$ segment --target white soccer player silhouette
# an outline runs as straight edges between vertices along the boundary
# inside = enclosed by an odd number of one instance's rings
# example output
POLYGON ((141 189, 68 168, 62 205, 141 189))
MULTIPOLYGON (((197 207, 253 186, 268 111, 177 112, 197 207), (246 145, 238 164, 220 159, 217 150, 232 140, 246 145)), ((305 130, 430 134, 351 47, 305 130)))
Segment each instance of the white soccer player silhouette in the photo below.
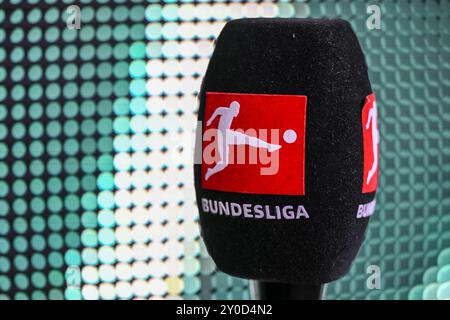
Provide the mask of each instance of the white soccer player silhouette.
POLYGON ((218 135, 218 152, 221 160, 212 168, 208 168, 204 179, 207 180, 213 175, 225 169, 228 165, 229 145, 243 145, 247 144, 253 147, 260 148, 264 148, 271 152, 275 151, 281 148, 281 145, 273 144, 268 143, 260 139, 230 129, 232 121, 239 113, 240 105, 237 101, 233 101, 229 107, 218 107, 207 122, 207 126, 210 126, 214 119, 218 116, 220 116, 218 127, 219 134, 218 135))
POLYGON ((377 122, 377 106, 376 102, 373 102, 373 106, 372 107, 369 111, 368 118, 365 128, 367 131, 371 125, 372 134, 372 138, 373 158, 374 158, 372 166, 368 173, 366 184, 369 184, 378 167, 378 152, 379 136, 379 132, 377 122))

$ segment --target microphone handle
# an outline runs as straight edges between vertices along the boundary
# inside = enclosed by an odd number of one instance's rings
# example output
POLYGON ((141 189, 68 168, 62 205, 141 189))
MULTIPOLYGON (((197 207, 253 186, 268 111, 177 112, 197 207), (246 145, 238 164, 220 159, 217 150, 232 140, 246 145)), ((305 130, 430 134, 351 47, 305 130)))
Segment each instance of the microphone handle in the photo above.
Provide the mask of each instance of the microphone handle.
POLYGON ((272 282, 258 281, 251 281, 251 293, 254 300, 323 300, 325 293, 325 285, 307 285, 289 284, 272 282))

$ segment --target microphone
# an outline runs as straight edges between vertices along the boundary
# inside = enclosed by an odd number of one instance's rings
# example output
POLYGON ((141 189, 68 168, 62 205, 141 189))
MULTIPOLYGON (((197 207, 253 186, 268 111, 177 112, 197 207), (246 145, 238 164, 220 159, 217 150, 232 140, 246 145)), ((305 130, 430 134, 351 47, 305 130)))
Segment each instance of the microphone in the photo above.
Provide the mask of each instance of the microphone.
POLYGON ((375 209, 375 197, 378 181, 378 158, 379 136, 375 96, 371 88, 364 56, 358 41, 349 23, 338 19, 273 19, 257 18, 233 20, 227 23, 218 38, 199 93, 199 123, 196 140, 196 156, 201 157, 194 165, 196 197, 199 210, 201 234, 210 255, 220 270, 231 275, 256 281, 257 296, 262 299, 320 299, 323 285, 346 275, 361 246, 369 219, 375 209))

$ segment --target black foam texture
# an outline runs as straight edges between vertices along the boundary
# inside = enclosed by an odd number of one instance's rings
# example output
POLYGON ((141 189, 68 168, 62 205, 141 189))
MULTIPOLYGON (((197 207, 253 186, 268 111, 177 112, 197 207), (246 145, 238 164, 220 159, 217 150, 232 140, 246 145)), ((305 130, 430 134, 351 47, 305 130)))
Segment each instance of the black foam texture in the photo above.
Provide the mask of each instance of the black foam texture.
POLYGON ((365 98, 372 92, 363 53, 356 37, 348 22, 340 20, 285 19, 240 19, 227 23, 220 35, 203 81, 200 95, 199 122, 204 120, 205 92, 253 93, 306 95, 308 99, 306 123, 305 172, 305 196, 276 196, 232 193, 201 189, 201 164, 194 165, 196 190, 200 213, 201 233, 209 253, 221 271, 242 278, 300 284, 320 284, 332 281, 347 273, 363 241, 368 219, 355 219, 358 204, 367 203, 374 199, 375 193, 362 194, 363 156, 361 113, 365 98), (299 220, 271 220, 239 219, 202 212, 200 197, 225 201, 234 201, 242 203, 265 203, 275 205, 302 204, 307 207, 310 218, 307 224, 299 220))

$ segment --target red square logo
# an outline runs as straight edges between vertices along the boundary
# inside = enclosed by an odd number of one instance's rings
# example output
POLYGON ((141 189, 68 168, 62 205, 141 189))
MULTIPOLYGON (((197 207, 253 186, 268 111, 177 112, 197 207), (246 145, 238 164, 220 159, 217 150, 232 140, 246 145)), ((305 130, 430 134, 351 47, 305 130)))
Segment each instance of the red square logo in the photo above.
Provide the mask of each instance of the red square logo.
POLYGON ((362 112, 363 142, 364 164, 364 169, 362 193, 370 193, 376 191, 378 182, 378 168, 379 134, 377 115, 377 105, 374 94, 367 96, 365 102, 362 112))
POLYGON ((207 92, 206 97, 206 102, 203 126, 202 159, 202 187, 206 189, 230 192, 257 194, 290 195, 304 195, 304 166, 306 111, 307 97, 298 95, 246 94, 207 92))

